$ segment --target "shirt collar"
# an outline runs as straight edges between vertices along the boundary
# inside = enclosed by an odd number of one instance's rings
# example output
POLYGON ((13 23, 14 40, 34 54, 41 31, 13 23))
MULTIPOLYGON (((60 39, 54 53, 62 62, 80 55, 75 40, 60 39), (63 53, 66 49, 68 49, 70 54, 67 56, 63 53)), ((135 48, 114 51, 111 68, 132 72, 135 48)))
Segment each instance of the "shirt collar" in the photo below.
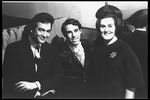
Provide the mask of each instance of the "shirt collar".
POLYGON ((81 47, 81 43, 80 41, 78 45, 72 45, 67 41, 66 41, 68 46, 73 49, 80 47, 81 47))
POLYGON ((79 42, 79 44, 75 46, 71 45, 68 41, 67 44, 71 50, 75 51, 76 52, 80 50, 83 51, 83 48, 81 42, 79 42))
POLYGON ((31 37, 30 35, 29 38, 30 45, 34 47, 38 45, 40 48, 41 46, 41 44, 38 44, 35 42, 34 41, 31 37))

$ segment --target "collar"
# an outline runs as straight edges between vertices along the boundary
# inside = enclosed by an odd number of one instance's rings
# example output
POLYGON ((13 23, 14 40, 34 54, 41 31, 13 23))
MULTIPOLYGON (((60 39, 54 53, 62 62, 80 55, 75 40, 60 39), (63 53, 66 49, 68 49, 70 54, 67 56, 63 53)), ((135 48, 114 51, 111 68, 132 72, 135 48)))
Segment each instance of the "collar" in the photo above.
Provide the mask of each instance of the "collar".
POLYGON ((66 41, 66 42, 69 47, 69 48, 73 49, 80 48, 82 47, 81 42, 80 40, 79 44, 75 45, 71 45, 70 43, 66 41))
POLYGON ((68 41, 67 44, 71 50, 73 50, 75 52, 84 51, 83 47, 82 46, 81 42, 80 41, 78 45, 71 45, 68 41))
POLYGON ((146 31, 146 27, 142 27, 144 28, 137 28, 134 30, 145 31, 146 31))
POLYGON ((37 46, 41 47, 41 44, 37 44, 31 37, 30 35, 29 37, 29 41, 30 45, 34 47, 37 46))
POLYGON ((116 40, 117 42, 117 38, 118 39, 115 35, 111 41, 108 41, 110 42, 106 44, 109 45, 115 42, 116 40))

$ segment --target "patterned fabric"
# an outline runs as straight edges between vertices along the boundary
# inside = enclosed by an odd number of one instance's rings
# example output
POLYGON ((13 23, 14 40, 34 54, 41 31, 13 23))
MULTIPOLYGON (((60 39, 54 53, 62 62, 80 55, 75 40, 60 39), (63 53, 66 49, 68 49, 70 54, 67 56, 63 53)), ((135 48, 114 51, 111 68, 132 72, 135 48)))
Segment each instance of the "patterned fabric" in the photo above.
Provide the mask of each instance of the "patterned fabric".
POLYGON ((74 53, 78 59, 81 63, 84 68, 85 55, 84 50, 81 44, 81 42, 78 46, 74 47, 70 47, 71 49, 74 53))
POLYGON ((78 51, 74 51, 75 54, 81 63, 84 68, 85 55, 84 50, 80 49, 76 50, 78 51))

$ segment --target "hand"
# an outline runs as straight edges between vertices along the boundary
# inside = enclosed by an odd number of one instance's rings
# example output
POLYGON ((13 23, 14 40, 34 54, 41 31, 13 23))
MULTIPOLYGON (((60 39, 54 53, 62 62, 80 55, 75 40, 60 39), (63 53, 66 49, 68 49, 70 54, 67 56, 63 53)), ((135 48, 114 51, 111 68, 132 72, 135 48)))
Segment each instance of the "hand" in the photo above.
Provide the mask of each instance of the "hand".
POLYGON ((131 89, 126 89, 125 99, 134 99, 135 92, 135 88, 129 88, 131 89))
POLYGON ((21 81, 15 84, 16 86, 15 90, 16 88, 18 91, 18 92, 22 91, 22 92, 35 89, 37 88, 37 86, 35 82, 31 82, 21 81))

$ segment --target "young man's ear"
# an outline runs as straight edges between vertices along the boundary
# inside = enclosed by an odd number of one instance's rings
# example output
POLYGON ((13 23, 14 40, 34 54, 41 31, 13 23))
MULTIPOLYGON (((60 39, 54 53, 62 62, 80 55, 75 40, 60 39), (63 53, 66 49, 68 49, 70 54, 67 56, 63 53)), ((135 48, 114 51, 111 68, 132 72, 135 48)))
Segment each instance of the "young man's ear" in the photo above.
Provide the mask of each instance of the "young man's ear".
POLYGON ((82 29, 80 29, 79 30, 82 34, 82 29))
POLYGON ((30 32, 33 33, 34 31, 34 29, 31 29, 30 32))

